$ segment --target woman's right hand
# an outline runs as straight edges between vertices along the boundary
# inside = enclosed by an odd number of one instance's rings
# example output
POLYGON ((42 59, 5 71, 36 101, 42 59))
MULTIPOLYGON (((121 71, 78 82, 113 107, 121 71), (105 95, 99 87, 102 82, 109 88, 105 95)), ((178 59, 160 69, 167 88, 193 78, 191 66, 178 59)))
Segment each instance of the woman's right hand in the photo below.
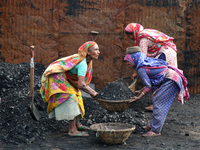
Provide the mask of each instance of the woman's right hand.
POLYGON ((139 97, 135 96, 136 97, 131 97, 131 100, 128 102, 131 103, 135 101, 139 100, 139 97))

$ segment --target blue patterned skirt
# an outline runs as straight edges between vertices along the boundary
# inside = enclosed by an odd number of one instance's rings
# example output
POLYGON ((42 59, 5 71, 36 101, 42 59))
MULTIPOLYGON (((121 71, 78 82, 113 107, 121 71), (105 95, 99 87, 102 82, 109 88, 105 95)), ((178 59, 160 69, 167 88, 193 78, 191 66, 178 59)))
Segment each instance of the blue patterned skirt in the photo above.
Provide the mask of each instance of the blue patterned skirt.
POLYGON ((151 130, 156 133, 160 133, 161 131, 165 120, 170 107, 173 101, 174 100, 179 89, 178 85, 172 80, 165 78, 163 81, 161 86, 157 89, 153 95, 153 113, 152 126, 151 130))

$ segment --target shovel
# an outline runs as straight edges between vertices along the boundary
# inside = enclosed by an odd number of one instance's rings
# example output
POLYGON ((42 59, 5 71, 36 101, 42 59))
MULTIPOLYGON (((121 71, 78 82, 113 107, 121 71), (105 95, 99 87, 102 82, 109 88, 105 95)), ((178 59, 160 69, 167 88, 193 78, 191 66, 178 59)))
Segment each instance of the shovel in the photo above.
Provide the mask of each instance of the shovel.
POLYGON ((29 108, 31 112, 32 117, 36 120, 39 120, 41 116, 39 112, 35 106, 34 103, 34 46, 31 46, 30 48, 31 52, 31 56, 30 67, 30 93, 31 103, 29 107, 29 108))
POLYGON ((94 42, 97 38, 97 37, 100 33, 96 31, 90 31, 91 37, 94 42), (94 39, 92 35, 95 35, 96 37, 94 39))

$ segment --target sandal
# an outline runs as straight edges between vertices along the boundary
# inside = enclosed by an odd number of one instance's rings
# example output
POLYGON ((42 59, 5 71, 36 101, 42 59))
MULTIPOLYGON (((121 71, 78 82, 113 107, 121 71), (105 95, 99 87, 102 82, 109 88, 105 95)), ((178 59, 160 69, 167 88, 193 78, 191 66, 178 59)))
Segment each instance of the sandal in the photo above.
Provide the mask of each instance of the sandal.
POLYGON ((84 132, 81 132, 81 133, 73 135, 69 135, 68 133, 68 135, 72 137, 84 137, 89 136, 89 134, 84 132))
POLYGON ((86 126, 83 126, 79 121, 76 125, 78 130, 89 130, 90 128, 86 126))
POLYGON ((83 129, 88 130, 90 129, 90 128, 86 126, 83 126, 83 125, 79 127, 78 130, 85 130, 83 129))
POLYGON ((144 137, 152 137, 161 135, 161 133, 156 133, 152 131, 150 131, 142 135, 144 137))
POLYGON ((150 130, 152 127, 152 125, 147 125, 149 126, 144 126, 141 128, 148 130, 150 130))

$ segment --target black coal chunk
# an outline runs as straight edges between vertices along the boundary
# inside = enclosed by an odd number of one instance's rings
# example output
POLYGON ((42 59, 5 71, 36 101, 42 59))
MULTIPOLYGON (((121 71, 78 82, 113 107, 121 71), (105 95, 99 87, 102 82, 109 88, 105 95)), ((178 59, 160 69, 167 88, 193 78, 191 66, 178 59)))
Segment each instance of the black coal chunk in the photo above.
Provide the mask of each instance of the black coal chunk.
POLYGON ((110 100, 120 100, 131 99, 129 98, 135 96, 135 95, 127 86, 120 82, 111 82, 113 83, 109 83, 103 88, 102 89, 99 93, 97 97, 97 98, 101 99, 110 100))

